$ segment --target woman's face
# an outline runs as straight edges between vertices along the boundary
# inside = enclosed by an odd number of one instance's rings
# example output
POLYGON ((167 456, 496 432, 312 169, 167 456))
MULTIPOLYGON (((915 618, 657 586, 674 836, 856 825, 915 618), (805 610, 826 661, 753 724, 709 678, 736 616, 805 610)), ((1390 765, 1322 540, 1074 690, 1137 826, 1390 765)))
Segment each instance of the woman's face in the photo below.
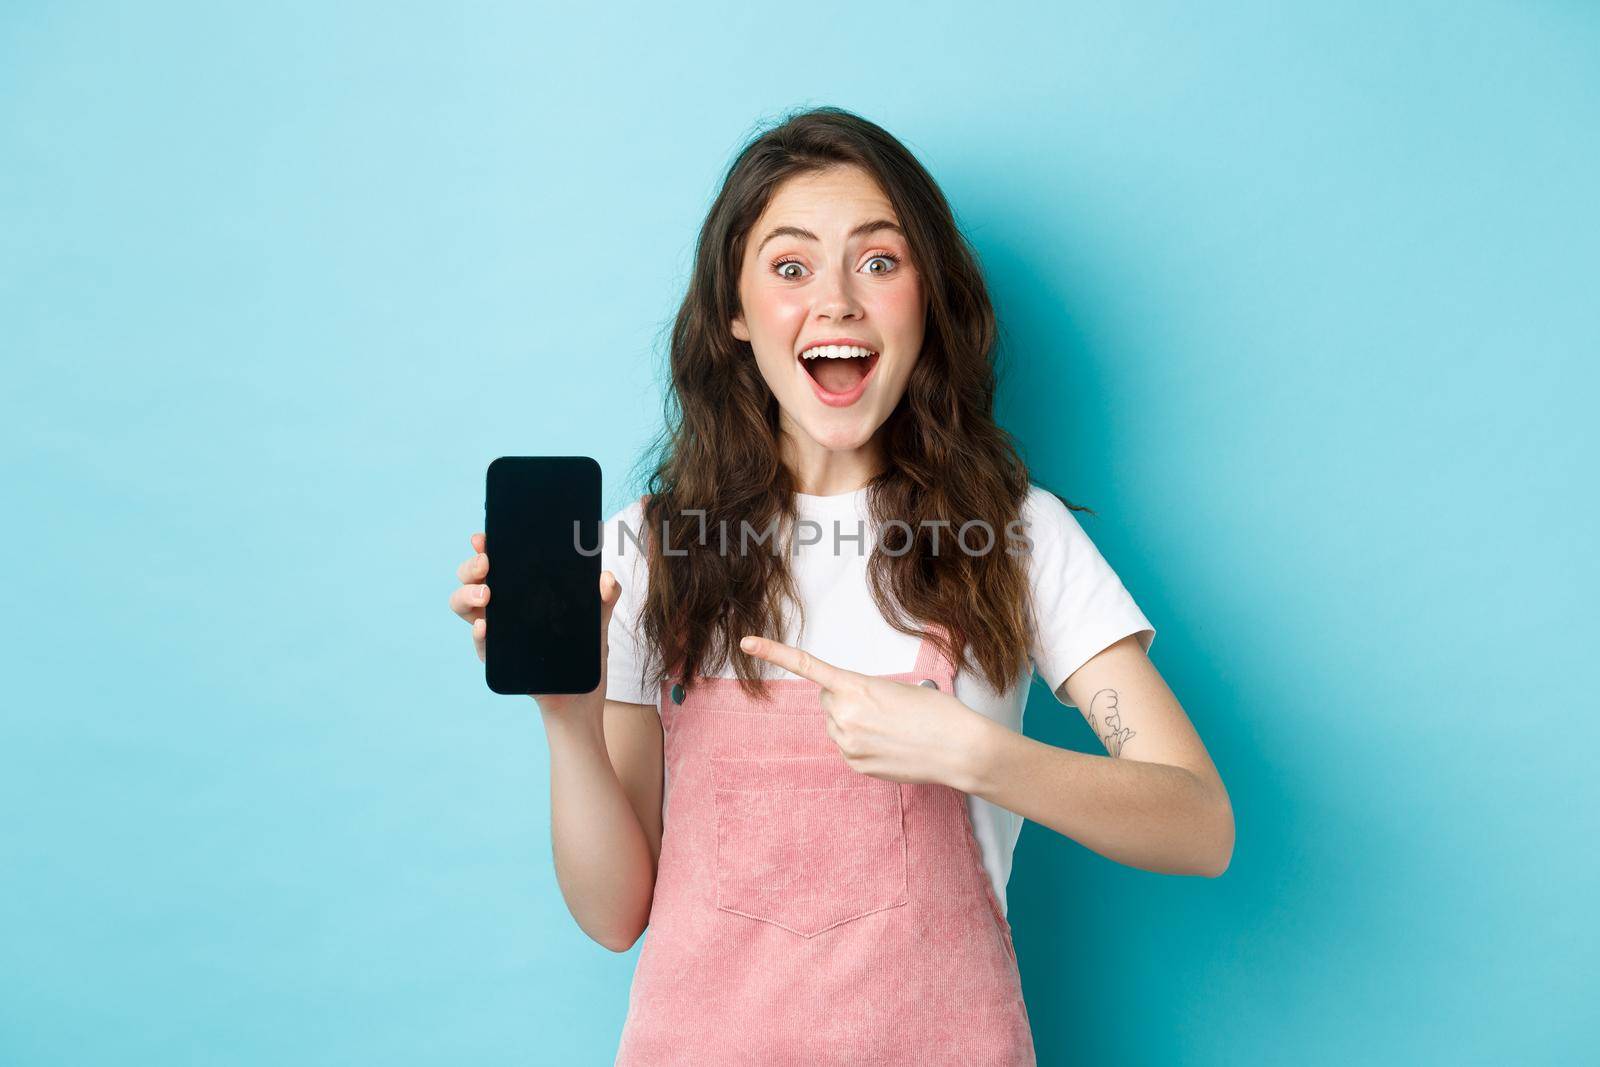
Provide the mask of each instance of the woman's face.
POLYGON ((855 450, 866 445, 898 404, 922 345, 925 316, 923 287, 895 213, 873 178, 858 166, 836 166, 793 177, 779 187, 748 235, 739 280, 740 314, 730 323, 735 338, 751 343, 760 372, 780 405, 781 428, 803 448, 808 441, 827 450, 855 450), (811 351, 820 343, 832 343, 848 347, 811 351))

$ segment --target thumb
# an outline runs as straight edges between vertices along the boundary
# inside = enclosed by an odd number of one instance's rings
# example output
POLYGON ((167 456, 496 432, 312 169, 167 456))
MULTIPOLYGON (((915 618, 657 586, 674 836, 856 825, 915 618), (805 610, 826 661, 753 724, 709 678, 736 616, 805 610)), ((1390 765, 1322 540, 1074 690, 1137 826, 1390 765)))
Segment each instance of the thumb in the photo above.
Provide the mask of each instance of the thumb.
POLYGON ((610 620, 616 605, 620 598, 621 585, 611 571, 606 570, 601 573, 599 586, 601 599, 601 624, 602 634, 608 632, 610 620))
POLYGON ((620 597, 620 584, 610 570, 602 571, 600 579, 601 611, 599 640, 600 646, 600 679, 598 688, 602 691, 606 689, 608 681, 609 641, 609 627, 614 608, 620 597))

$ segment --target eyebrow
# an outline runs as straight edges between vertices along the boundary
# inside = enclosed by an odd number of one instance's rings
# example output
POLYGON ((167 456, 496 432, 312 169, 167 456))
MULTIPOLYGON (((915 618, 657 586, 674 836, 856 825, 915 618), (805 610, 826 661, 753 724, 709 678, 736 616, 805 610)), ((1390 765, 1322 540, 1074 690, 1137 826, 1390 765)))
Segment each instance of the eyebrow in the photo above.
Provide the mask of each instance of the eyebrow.
MULTIPOLYGON (((850 239, 884 230, 890 230, 904 237, 903 231, 894 221, 880 218, 865 222, 857 226, 847 235, 850 239)), ((757 253, 771 240, 778 237, 788 236, 817 242, 818 237, 812 232, 797 226, 780 226, 769 231, 758 246, 757 253)))

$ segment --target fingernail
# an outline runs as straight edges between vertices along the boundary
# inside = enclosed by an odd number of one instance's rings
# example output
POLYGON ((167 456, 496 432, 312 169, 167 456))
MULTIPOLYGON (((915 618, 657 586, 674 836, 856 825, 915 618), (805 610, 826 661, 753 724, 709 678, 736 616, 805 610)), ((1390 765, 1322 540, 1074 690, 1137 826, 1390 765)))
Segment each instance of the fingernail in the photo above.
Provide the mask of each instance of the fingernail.
POLYGON ((483 603, 487 598, 487 587, 481 587, 477 593, 477 603, 483 603))
POLYGON ((755 645, 755 638, 746 636, 748 637, 741 639, 740 645, 741 649, 747 652, 751 651, 755 645))

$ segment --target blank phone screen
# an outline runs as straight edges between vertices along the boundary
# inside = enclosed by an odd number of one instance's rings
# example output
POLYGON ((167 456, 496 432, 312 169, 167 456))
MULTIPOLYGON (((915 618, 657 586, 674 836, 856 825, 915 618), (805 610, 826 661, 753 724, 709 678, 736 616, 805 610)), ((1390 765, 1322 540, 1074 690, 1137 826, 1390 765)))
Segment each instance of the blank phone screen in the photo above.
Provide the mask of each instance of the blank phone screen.
POLYGON ((561 456, 502 456, 488 466, 485 505, 485 534, 490 596, 486 609, 486 681, 492 691, 503 694, 573 694, 594 691, 600 681, 600 545, 601 469, 593 458, 561 456))

